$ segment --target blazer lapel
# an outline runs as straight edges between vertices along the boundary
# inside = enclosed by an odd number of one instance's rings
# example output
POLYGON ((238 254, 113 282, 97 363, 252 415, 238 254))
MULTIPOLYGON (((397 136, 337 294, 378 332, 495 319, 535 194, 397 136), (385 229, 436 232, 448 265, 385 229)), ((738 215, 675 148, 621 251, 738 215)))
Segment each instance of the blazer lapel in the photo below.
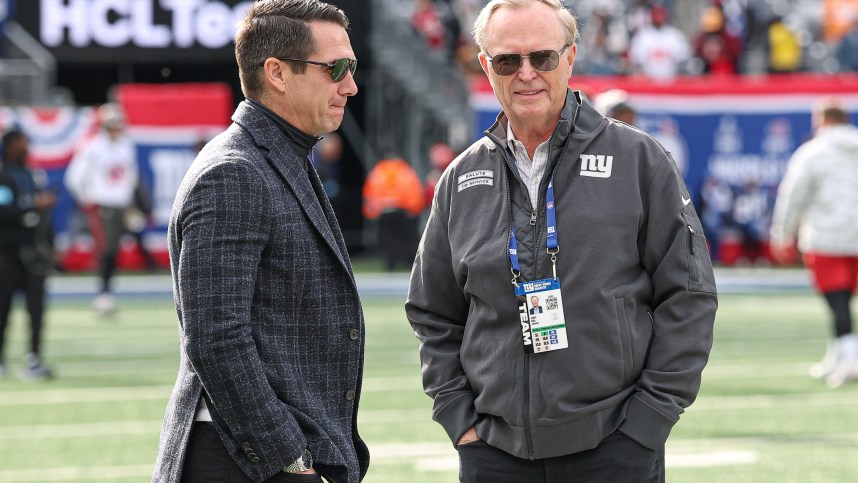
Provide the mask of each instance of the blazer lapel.
POLYGON ((344 242, 331 207, 323 190, 317 175, 311 165, 306 172, 303 163, 308 162, 289 148, 288 143, 282 140, 283 135, 272 121, 244 100, 238 107, 233 116, 233 121, 245 127, 257 144, 269 151, 265 157, 294 193, 298 201, 311 223, 325 241, 348 274, 352 276, 349 266, 344 242), (311 183, 312 177, 321 191, 318 196, 311 183), (324 200, 325 208, 320 203, 320 199, 324 200))

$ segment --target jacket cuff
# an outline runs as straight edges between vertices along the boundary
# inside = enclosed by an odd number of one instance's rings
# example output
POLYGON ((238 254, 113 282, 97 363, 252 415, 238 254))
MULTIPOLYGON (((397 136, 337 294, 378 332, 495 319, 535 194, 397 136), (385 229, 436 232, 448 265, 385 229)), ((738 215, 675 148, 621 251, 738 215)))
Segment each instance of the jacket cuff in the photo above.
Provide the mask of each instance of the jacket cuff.
POLYGON ((625 419, 618 430, 640 444, 652 450, 657 450, 664 446, 671 430, 676 421, 672 421, 651 408, 634 396, 627 407, 625 419))
POLYGON ((462 395, 452 401, 439 410, 435 412, 434 419, 441 424, 447 433, 455 447, 462 435, 470 428, 476 425, 478 418, 474 405, 474 398, 470 395, 462 395))

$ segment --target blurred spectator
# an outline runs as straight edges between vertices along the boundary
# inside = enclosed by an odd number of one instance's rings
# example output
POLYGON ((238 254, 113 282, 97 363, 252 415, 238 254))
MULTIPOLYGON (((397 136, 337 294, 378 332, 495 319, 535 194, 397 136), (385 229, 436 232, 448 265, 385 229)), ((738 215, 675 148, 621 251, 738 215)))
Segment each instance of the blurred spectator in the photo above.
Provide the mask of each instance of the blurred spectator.
POLYGON ((729 185, 721 180, 710 176, 705 179, 701 188, 701 219, 710 249, 710 254, 713 261, 720 261, 721 231, 732 224, 733 193, 729 185))
POLYGON ((436 185, 444 171, 455 158, 456 154, 446 143, 437 143, 429 148, 429 157, 431 169, 427 174, 425 178, 425 195, 426 207, 431 207, 432 202, 434 197, 434 193, 436 185))
POLYGON ((14 0, 0 0, 0 57, 6 57, 6 49, 7 37, 5 31, 5 26, 10 19, 14 18, 16 9, 14 0))
POLYGON ((651 11, 653 7, 651 0, 634 0, 628 8, 625 17, 628 32, 630 37, 634 37, 641 30, 651 25, 651 11))
POLYGON ((629 98, 628 93, 620 89, 611 89, 601 93, 595 97, 593 104, 596 110, 604 116, 616 119, 630 125, 635 125, 636 119, 636 112, 629 103, 629 98))
POLYGON ((796 254, 795 245, 803 253, 805 265, 812 271, 815 288, 824 296, 833 316, 834 339, 829 342, 824 359, 810 368, 811 377, 826 380, 830 386, 838 386, 849 380, 858 380, 858 339, 855 335, 850 305, 858 279, 858 193, 858 129, 850 123, 848 114, 837 101, 825 100, 814 109, 812 123, 815 129, 815 137, 797 149, 788 163, 787 171, 779 187, 771 229, 772 252, 779 261, 793 262, 796 254))
MULTIPOLYGON (((323 135, 322 140, 317 143, 312 160, 313 164, 316 169, 325 192, 338 219, 341 228, 346 234, 348 222, 349 205, 360 199, 360 193, 357 194, 357 200, 349 197, 349 184, 345 183, 343 169, 343 140, 335 131, 323 135)), ((360 218, 360 210, 358 206, 356 216, 360 218)), ((361 188, 358 183, 357 190, 361 188)))
POLYGON ((341 187, 341 160, 343 151, 342 140, 338 134, 332 132, 324 135, 315 148, 315 153, 312 158, 313 165, 316 169, 328 198, 332 201, 340 195, 341 187))
POLYGON ((613 16, 612 10, 607 7, 603 6, 594 9, 589 17, 582 23, 581 34, 581 44, 586 47, 576 59, 576 68, 593 75, 614 75, 623 72, 624 68, 623 54, 628 50, 628 36, 624 23, 613 16))
POLYGON ((147 184, 140 178, 134 191, 132 204, 127 207, 124 213, 124 223, 128 233, 134 237, 138 251, 142 258, 144 265, 147 270, 152 271, 157 268, 157 264, 153 256, 146 246, 144 240, 144 234, 150 223, 152 214, 152 202, 149 188, 147 184))
POLYGON ((411 19, 412 26, 425 41, 431 51, 451 55, 458 41, 459 25, 448 5, 440 3, 436 3, 431 0, 414 0, 414 9, 411 19))
POLYGON ((101 279, 100 293, 93 301, 93 309, 102 316, 110 314, 116 310, 115 299, 112 294, 111 281, 116 269, 120 238, 126 230, 124 219, 125 210, 132 204, 139 177, 135 145, 125 133, 125 119, 120 107, 114 104, 106 104, 98 109, 97 113, 101 126, 101 131, 76 153, 69 165, 64 180, 67 188, 87 216, 90 233, 93 239, 96 258, 99 264, 99 275, 101 279))
POLYGON ((844 35, 837 46, 836 57, 839 63, 841 72, 858 72, 858 13, 853 18, 850 29, 844 35))
POLYGON ((462 42, 462 37, 461 24, 457 15, 454 11, 451 3, 455 0, 438 0, 435 5, 445 29, 445 36, 446 40, 445 47, 449 60, 454 60, 458 48, 462 42))
POLYGON ((378 162, 368 174, 363 190, 364 202, 363 210, 365 218, 378 221, 378 246, 382 253, 387 271, 393 271, 400 262, 408 266, 413 262, 418 242, 418 218, 425 205, 424 193, 419 177, 407 162, 399 158, 389 157, 378 162))
MULTIPOLYGON (((455 52, 455 58, 461 66, 465 74, 469 76, 482 76, 483 73, 477 57, 479 50, 471 36, 471 32, 461 30, 455 52)), ((469 26, 473 24, 484 4, 484 0, 458 0, 453 3, 452 8, 457 18, 459 26, 469 26)))
POLYGON ((832 43, 836 43, 847 31, 851 29, 853 20, 858 13, 858 0, 820 0, 822 4, 822 23, 821 27, 823 39, 827 42, 832 43))
POLYGON ((720 8, 711 6, 703 10, 700 19, 700 31, 693 41, 694 56, 701 62, 702 74, 734 74, 738 72, 739 61, 742 54, 742 41, 726 29, 724 14, 720 8))
POLYGON ((21 374, 24 380, 48 379, 52 377, 52 371, 43 363, 40 352, 45 300, 45 278, 54 265, 50 212, 56 201, 56 195, 45 187, 47 178, 44 172, 27 167, 29 143, 27 138, 21 131, 11 130, 4 135, 2 141, 2 165, 0 169, 0 379, 9 373, 3 357, 4 337, 15 291, 24 291, 31 331, 30 345, 21 374))
POLYGON ((751 180, 746 182, 745 186, 735 195, 733 207, 733 220, 741 235, 742 241, 742 253, 748 263, 755 263, 762 260, 765 254, 764 245, 768 238, 770 203, 768 192, 762 188, 758 182, 751 180))
POLYGON ((651 9, 651 25, 643 27, 632 37, 629 55, 629 61, 636 72, 658 81, 669 81, 681 72, 685 63, 691 56, 690 45, 684 34, 678 29, 668 23, 669 13, 667 9, 659 6, 651 9))
POLYGON ((713 0, 713 6, 719 9, 724 16, 725 29, 728 33, 739 39, 743 43, 747 40, 749 33, 750 11, 750 3, 756 0, 713 0))
POLYGON ((768 69, 769 73, 781 73, 796 72, 800 70, 802 65, 802 48, 797 34, 790 29, 784 22, 782 17, 775 15, 768 26, 767 33, 768 69))

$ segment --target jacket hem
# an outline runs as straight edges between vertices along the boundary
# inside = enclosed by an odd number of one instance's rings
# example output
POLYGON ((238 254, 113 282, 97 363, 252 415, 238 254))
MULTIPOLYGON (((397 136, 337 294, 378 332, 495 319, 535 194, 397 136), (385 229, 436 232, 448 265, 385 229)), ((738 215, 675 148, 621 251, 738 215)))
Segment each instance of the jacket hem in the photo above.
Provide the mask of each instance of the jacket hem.
POLYGON ((622 433, 649 449, 656 450, 664 446, 672 428, 676 422, 670 420, 641 401, 636 397, 632 397, 627 409, 625 420, 619 429, 622 433))
POLYGON ((474 407, 474 398, 466 395, 461 395, 446 405, 442 409, 435 411, 434 418, 444 428, 455 447, 462 435, 470 428, 476 425, 478 419, 476 411, 474 407))

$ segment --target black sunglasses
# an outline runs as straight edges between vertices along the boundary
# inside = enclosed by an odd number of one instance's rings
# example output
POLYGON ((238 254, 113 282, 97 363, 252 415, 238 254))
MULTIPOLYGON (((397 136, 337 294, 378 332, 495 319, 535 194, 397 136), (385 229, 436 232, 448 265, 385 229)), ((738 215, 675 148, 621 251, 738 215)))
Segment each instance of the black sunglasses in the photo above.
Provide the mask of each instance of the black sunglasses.
POLYGON ((351 73, 354 77, 357 65, 357 60, 345 58, 338 59, 330 63, 326 63, 293 58, 279 57, 274 57, 279 60, 286 61, 292 61, 321 66, 331 70, 331 77, 334 82, 338 82, 344 78, 347 71, 351 73))
POLYGON ((486 56, 491 64, 493 69, 498 75, 505 76, 511 75, 517 72, 520 68, 522 64, 522 59, 526 57, 530 59, 531 66, 538 71, 547 72, 555 70, 559 66, 560 55, 572 44, 566 44, 559 52, 554 50, 540 50, 531 52, 528 54, 510 53, 506 54, 499 54, 493 57, 486 52, 486 56))

